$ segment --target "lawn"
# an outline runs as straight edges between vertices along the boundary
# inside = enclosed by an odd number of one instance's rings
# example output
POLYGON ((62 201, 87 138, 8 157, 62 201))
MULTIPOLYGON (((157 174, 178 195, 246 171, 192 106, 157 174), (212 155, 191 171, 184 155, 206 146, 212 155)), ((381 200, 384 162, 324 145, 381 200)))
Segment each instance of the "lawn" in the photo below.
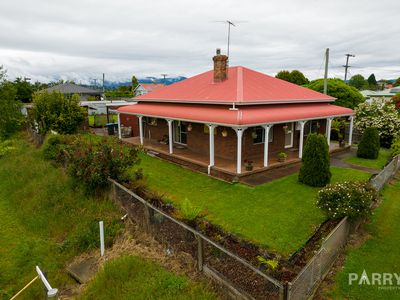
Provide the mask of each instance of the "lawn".
MULTIPOLYGON (((122 215, 113 202, 106 199, 96 199, 86 196, 80 189, 73 186, 68 176, 60 169, 53 166, 42 158, 41 151, 27 143, 23 138, 12 138, 12 143, 15 148, 14 152, 7 154, 0 159, 0 299, 8 299, 19 290, 36 275, 35 266, 38 265, 47 271, 50 283, 55 287, 59 288, 66 284, 73 282, 64 271, 65 265, 72 257, 98 245, 98 220, 105 220, 105 231, 108 243, 121 227, 119 219, 122 215)), ((39 299, 43 297, 43 286, 37 280, 33 285, 17 299, 39 299)))
POLYGON ((383 168, 391 158, 391 153, 390 149, 381 148, 377 159, 369 159, 359 158, 356 156, 351 156, 344 159, 345 162, 373 169, 377 169, 379 170, 383 168))
POLYGON ((380 299, 385 300, 396 299, 400 299, 400 284, 396 284, 396 280, 393 278, 395 290, 379 289, 377 285, 360 285, 355 284, 349 285, 348 280, 349 273, 357 273, 359 277, 365 268, 370 281, 371 279, 371 273, 396 273, 400 275, 400 261, 399 256, 400 234, 400 179, 395 184, 386 186, 383 192, 384 199, 380 207, 375 210, 371 223, 366 226, 367 233, 371 236, 368 240, 358 248, 349 249, 344 268, 336 277, 336 286, 330 291, 326 292, 327 296, 334 299, 380 299))
POLYGON ((118 299, 122 300, 125 299, 183 299, 217 299, 216 295, 208 291, 206 287, 198 283, 194 283, 182 276, 175 275, 152 262, 135 256, 123 256, 106 263, 103 270, 99 271, 93 280, 88 285, 80 299, 95 299, 99 300, 118 299))
MULTIPOLYGON (((107 123, 107 116, 105 115, 89 115, 88 118, 88 123, 90 127, 102 127, 106 125, 107 123)), ((110 122, 117 122, 118 120, 118 119, 117 115, 110 114, 109 118, 110 122)))
MULTIPOLYGON (((254 188, 240 184, 230 184, 158 159, 142 154, 140 167, 144 170, 149 188, 165 195, 168 200, 179 206, 186 197, 194 205, 201 208, 207 213, 206 218, 214 223, 219 225, 227 231, 232 232, 239 236, 286 256, 290 255, 301 247, 325 219, 324 215, 315 205, 317 189, 298 183, 297 173, 254 188)), ((367 180, 370 174, 358 170, 332 167, 333 182, 349 179, 356 180, 367 180)))

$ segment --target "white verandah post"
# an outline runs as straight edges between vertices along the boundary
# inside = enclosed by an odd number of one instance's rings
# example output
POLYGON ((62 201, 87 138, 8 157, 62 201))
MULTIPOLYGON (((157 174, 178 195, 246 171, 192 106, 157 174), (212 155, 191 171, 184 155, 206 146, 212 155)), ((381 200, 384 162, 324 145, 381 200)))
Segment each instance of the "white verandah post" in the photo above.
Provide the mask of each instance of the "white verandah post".
POLYGON ((214 131, 217 126, 213 124, 207 124, 207 125, 209 129, 209 167, 208 171, 210 174, 210 167, 214 166, 215 165, 214 150, 214 131))
POLYGON ((140 144, 143 145, 144 143, 143 128, 143 116, 138 116, 139 124, 139 130, 140 140, 140 144))
POLYGON ((349 117, 350 121, 349 134, 349 139, 348 143, 350 147, 352 144, 353 127, 353 125, 354 117, 352 116, 349 117))
POLYGON ((236 130, 237 138, 237 174, 239 174, 241 173, 242 151, 242 142, 243 132, 247 129, 244 127, 240 128, 234 128, 235 132, 236 130))
POLYGON ((327 143, 329 147, 330 145, 331 129, 331 127, 333 118, 327 118, 327 122, 326 131, 327 143))
POLYGON ((304 121, 299 121, 300 129, 299 146, 299 158, 302 158, 303 152, 304 135, 304 127, 306 122, 304 121))
POLYGON ((169 153, 172 154, 173 152, 173 134, 172 136, 173 132, 172 127, 173 120, 167 119, 168 126, 169 138, 169 153))
POLYGON ((265 135, 264 133, 264 167, 268 167, 268 160, 269 142, 269 134, 270 130, 273 125, 267 124, 269 125, 265 125, 261 126, 264 128, 265 135))
POLYGON ((118 130, 118 138, 120 139, 122 138, 121 129, 120 113, 117 114, 118 130))

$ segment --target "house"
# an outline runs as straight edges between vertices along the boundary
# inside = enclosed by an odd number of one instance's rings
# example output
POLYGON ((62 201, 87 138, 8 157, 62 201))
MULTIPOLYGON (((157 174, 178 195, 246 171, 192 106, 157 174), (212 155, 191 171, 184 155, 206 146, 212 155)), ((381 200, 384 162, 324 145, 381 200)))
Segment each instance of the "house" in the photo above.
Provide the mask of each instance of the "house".
POLYGON ((350 123, 349 146, 352 140, 353 110, 331 104, 335 98, 264 74, 241 66, 229 67, 227 63, 228 57, 217 52, 214 60, 214 69, 144 95, 134 98, 139 104, 118 108, 118 124, 132 127, 133 137, 124 140, 136 144, 140 144, 154 153, 177 163, 189 166, 216 176, 222 173, 228 176, 241 176, 250 172, 266 171, 282 164, 278 162, 278 154, 284 152, 288 155, 288 162, 299 162, 302 156, 304 141, 311 132, 325 133, 329 144, 332 119, 336 117, 349 117, 350 123))
POLYGON ((136 96, 138 96, 146 94, 150 92, 152 92, 166 86, 163 84, 159 84, 161 83, 155 84, 156 83, 149 84, 143 83, 139 83, 137 87, 135 88, 134 92, 136 96))
POLYGON ((390 88, 392 89, 387 89, 375 91, 369 90, 364 90, 360 92, 365 98, 368 103, 370 103, 374 101, 382 101, 382 100, 386 101, 390 101, 392 97, 396 94, 396 88, 390 88))
POLYGON ((88 100, 89 97, 93 97, 97 100, 101 100, 102 92, 98 90, 91 89, 83 86, 72 83, 62 83, 64 84, 59 84, 39 91, 39 93, 46 93, 59 92, 67 96, 71 96, 75 94, 79 95, 80 96, 80 100, 83 101, 88 100))

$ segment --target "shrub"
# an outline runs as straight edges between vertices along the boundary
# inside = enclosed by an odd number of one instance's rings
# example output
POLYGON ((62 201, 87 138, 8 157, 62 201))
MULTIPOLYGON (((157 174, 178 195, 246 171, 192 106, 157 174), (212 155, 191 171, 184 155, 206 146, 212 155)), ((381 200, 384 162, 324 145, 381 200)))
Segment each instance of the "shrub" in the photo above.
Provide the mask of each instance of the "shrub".
POLYGON ((201 211, 201 208, 195 206, 186 198, 185 198, 182 203, 181 208, 180 206, 180 211, 183 218, 184 219, 188 221, 193 221, 197 219, 200 215, 201 211))
POLYGON ((400 155, 400 134, 398 135, 397 135, 395 139, 393 141, 391 148, 391 156, 393 157, 399 155, 400 155))
POLYGON ((375 128, 367 128, 364 132, 359 143, 357 153, 357 157, 369 159, 377 159, 379 154, 380 146, 380 140, 378 130, 375 128))
POLYGON ((68 158, 68 171, 71 176, 79 182, 83 183, 87 191, 92 193, 105 188, 109 186, 108 177, 119 181, 125 181, 128 179, 127 170, 134 164, 139 162, 137 155, 137 148, 129 147, 114 139, 104 138, 99 142, 95 142, 79 137, 67 148, 68 158))
POLYGON ((50 94, 46 93, 41 93, 35 94, 33 101, 34 105, 33 112, 33 118, 37 125, 41 134, 45 134, 51 130, 53 130, 60 134, 75 134, 85 119, 85 111, 79 105, 79 95, 74 95, 71 97, 67 97, 57 91, 50 94))
POLYGON ((4 138, 8 137, 15 132, 20 128, 23 122, 23 117, 21 111, 22 106, 20 102, 16 100, 16 91, 12 84, 8 82, 0 82, 0 105, 1 109, 0 120, 0 138, 4 138))
POLYGON ((355 120, 354 125, 362 134, 366 128, 372 127, 377 128, 379 133, 381 146, 388 148, 390 148, 392 140, 400 131, 400 115, 397 110, 394 104, 389 103, 385 103, 385 101, 379 101, 375 100, 372 104, 365 103, 361 104, 355 109, 355 120))
POLYGON ((7 141, 0 142, 0 158, 1 158, 6 155, 14 151, 16 147, 12 146, 12 142, 9 140, 5 140, 7 141))
POLYGON ((303 163, 299 173, 299 181, 303 183, 311 186, 318 187, 324 186, 330 182, 331 176, 330 167, 329 148, 326 139, 325 135, 315 134, 310 134, 307 139, 304 148, 303 155, 302 159, 303 163))
POLYGON ((45 141, 43 147, 43 155, 45 159, 50 160, 54 160, 59 163, 63 162, 64 151, 71 142, 73 138, 72 136, 59 135, 51 134, 45 141))
POLYGON ((317 197, 317 207, 323 210, 326 215, 331 219, 339 219, 347 216, 351 218, 368 215, 371 211, 370 206, 371 202, 377 200, 377 192, 369 183, 363 182, 350 182, 345 182, 329 185, 319 191, 317 197))

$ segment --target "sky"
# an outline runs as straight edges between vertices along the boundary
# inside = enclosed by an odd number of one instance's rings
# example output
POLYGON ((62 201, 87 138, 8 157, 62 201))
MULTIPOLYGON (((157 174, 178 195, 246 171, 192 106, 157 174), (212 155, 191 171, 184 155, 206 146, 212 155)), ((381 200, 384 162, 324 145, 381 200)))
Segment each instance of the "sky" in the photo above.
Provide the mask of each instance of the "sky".
POLYGON ((164 74, 189 77, 212 69, 212 57, 218 47, 226 54, 228 25, 220 21, 231 20, 237 24, 231 28, 230 66, 241 65, 273 76, 281 69, 298 69, 311 79, 323 77, 325 48, 330 48, 329 77, 344 77, 345 53, 355 54, 350 60, 349 76, 361 74, 367 77, 373 72, 379 78, 391 79, 400 77, 400 24, 398 20, 400 1, 396 0, 290 0, 256 0, 238 1, 216 0, 163 0, 140 1, 132 0, 95 1, 89 0, 1 0, 0 5, 0 65, 7 69, 9 78, 22 77, 45 82, 61 79, 89 83, 95 79, 99 81, 104 73, 107 81, 125 81, 134 75, 140 78, 164 74))

